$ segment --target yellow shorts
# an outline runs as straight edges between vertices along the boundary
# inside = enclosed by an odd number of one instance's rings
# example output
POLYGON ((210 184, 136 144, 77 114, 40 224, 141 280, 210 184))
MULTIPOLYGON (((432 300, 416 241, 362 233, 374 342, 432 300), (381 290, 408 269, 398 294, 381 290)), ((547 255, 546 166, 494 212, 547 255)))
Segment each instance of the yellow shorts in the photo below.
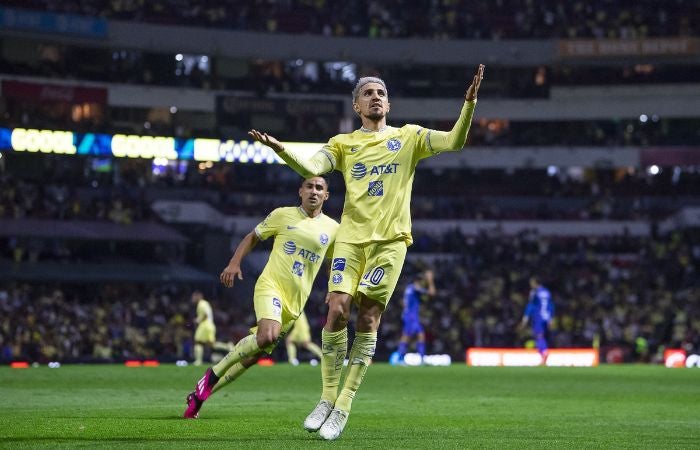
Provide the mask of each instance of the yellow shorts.
POLYGON ((294 326, 289 334, 289 338, 292 342, 297 343, 311 342, 311 333, 310 326, 305 314, 301 314, 294 324, 294 326))
POLYGON ((194 337, 195 342, 202 343, 215 343, 216 328, 213 322, 208 320, 203 322, 198 325, 195 332, 194 337))
MULTIPOLYGON (((276 342, 263 349, 267 354, 271 353, 278 343, 283 340, 293 326, 297 318, 289 310, 280 292, 269 286, 261 286, 259 282, 256 286, 254 294, 254 307, 256 315, 256 323, 263 319, 273 320, 281 323, 281 329, 280 334, 276 342)), ((257 334, 257 325, 249 329, 252 334, 257 334)))
POLYGON ((356 293, 360 292, 369 298, 386 306, 390 300, 399 278, 407 252, 407 246, 404 240, 387 241, 364 244, 356 244, 341 242, 335 244, 328 288, 329 292, 343 292, 351 295, 357 300, 356 293))

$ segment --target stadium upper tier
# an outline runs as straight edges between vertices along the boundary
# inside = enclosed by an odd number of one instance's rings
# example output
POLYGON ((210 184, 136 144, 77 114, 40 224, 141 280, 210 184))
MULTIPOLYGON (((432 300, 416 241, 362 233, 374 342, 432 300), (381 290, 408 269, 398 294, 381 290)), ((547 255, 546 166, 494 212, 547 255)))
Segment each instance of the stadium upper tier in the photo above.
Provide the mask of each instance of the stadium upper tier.
POLYGON ((371 0, 292 0, 282 1, 260 0, 229 0, 189 2, 178 0, 131 1, 27 0, 8 0, 4 5, 43 11, 77 14, 111 19, 261 32, 383 38, 472 39, 484 40, 574 38, 638 38, 668 36, 691 36, 697 34, 700 15, 700 3, 692 0, 678 0, 662 2, 647 0, 610 2, 605 0, 579 0, 566 2, 507 0, 447 1, 416 0, 409 2, 398 0, 381 1, 371 0))

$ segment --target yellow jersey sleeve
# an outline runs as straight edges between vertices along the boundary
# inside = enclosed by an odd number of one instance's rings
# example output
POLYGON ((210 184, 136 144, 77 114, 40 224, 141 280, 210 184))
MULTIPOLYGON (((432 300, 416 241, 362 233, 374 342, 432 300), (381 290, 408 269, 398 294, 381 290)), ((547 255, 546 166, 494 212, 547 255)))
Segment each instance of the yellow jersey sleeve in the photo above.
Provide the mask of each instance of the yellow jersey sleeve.
POLYGON ((254 231, 260 240, 265 240, 272 236, 275 236, 278 232, 279 228, 284 225, 285 219, 285 211, 281 208, 277 208, 270 213, 266 218, 255 227, 254 231))
POLYGON ((410 124, 405 126, 408 133, 415 133, 415 137, 413 149, 414 156, 417 161, 437 154, 437 152, 431 147, 430 142, 431 133, 437 132, 434 130, 425 128, 418 125, 410 124))
POLYGON ((324 145, 320 151, 322 153, 328 158, 332 167, 332 170, 336 170, 343 162, 343 154, 341 145, 337 141, 334 136, 324 145))

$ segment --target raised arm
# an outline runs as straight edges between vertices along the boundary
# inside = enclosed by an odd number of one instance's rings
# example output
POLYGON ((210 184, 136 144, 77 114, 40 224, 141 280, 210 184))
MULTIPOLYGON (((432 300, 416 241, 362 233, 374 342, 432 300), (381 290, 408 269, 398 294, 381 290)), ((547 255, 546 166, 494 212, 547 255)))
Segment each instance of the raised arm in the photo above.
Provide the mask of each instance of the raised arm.
POLYGON ((323 149, 319 151, 307 159, 296 153, 290 149, 286 149, 281 142, 269 134, 252 129, 248 133, 252 138, 273 149, 293 170, 303 177, 307 178, 324 174, 333 170, 333 165, 329 156, 323 149))
POLYGON ((455 151, 461 150, 465 145, 468 132, 470 128, 474 111, 476 104, 478 91, 483 77, 485 65, 480 65, 465 95, 465 102, 460 113, 460 115, 452 129, 448 132, 438 131, 431 131, 428 138, 430 147, 434 152, 455 151))
POLYGON ((249 254, 259 241, 258 237, 254 230, 253 230, 243 238, 237 247, 230 261, 227 266, 220 275, 220 280, 223 285, 227 287, 232 287, 234 283, 234 278, 237 277, 241 281, 243 278, 240 266, 244 257, 249 254))

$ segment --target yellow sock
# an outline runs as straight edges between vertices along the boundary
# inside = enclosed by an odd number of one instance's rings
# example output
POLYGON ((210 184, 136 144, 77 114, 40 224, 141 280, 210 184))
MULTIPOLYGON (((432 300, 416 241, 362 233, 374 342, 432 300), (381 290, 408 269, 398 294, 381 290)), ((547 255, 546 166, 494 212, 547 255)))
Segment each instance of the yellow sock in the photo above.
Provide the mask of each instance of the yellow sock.
POLYGON ((323 349, 321 359, 321 366, 322 382, 323 388, 321 398, 328 401, 333 405, 338 395, 338 388, 344 360, 347 352, 347 328, 337 332, 329 332, 324 329, 322 331, 322 345, 323 349))
POLYGON ((203 361, 203 357, 204 349, 202 344, 195 344, 194 347, 194 355, 195 359, 194 364, 197 365, 201 365, 203 361))
POLYGON ((353 399, 362 381, 376 349, 377 333, 373 332, 366 333, 356 332, 352 348, 347 376, 344 382, 343 388, 335 403, 335 408, 348 412, 350 412, 353 399))
POLYGON ((286 348, 288 356, 288 360, 291 364, 293 360, 296 359, 297 355, 297 349, 295 344, 291 342, 287 342, 286 344, 286 348))
POLYGON ((212 392, 213 393, 219 390, 232 382, 243 374, 248 368, 244 366, 240 361, 228 369, 224 375, 218 380, 217 384, 213 387, 212 392))
POLYGON ((227 354, 224 358, 212 368, 215 375, 220 377, 234 365, 246 357, 255 356, 261 352, 261 350, 258 346, 256 337, 253 333, 240 340, 235 346, 233 350, 227 354))
POLYGON ((309 351, 313 353, 316 357, 320 359, 323 356, 321 348, 313 342, 309 342, 306 347, 309 351))

